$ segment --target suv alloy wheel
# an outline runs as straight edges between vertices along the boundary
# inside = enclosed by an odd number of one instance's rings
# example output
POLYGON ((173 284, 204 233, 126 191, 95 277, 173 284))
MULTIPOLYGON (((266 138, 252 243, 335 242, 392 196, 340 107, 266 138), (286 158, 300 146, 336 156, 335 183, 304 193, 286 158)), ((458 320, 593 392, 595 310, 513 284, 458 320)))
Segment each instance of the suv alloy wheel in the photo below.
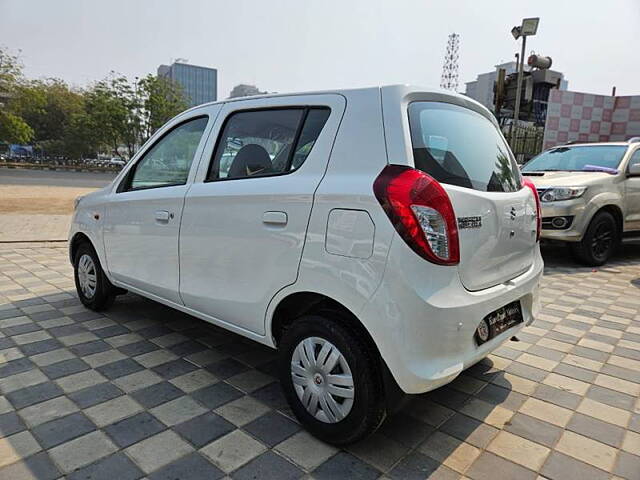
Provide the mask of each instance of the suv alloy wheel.
POLYGON ((581 242, 571 244, 574 253, 578 260, 589 266, 600 266, 606 263, 618 247, 620 240, 618 229, 614 218, 609 212, 601 211, 594 216, 581 242))

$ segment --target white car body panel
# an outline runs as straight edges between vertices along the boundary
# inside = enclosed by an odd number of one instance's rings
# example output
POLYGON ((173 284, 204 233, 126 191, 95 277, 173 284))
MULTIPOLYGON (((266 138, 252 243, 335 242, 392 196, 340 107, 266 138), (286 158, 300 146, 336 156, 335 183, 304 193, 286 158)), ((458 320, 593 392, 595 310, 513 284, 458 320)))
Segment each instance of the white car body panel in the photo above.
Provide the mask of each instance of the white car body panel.
POLYGON ((296 279, 315 191, 325 172, 332 147, 346 104, 344 97, 337 95, 301 95, 274 99, 254 99, 226 104, 222 109, 204 156, 207 160, 212 157, 216 139, 226 119, 236 111, 268 107, 329 106, 332 110, 325 126, 308 157, 297 171, 284 175, 204 182, 209 162, 203 162, 198 177, 201 181, 195 183, 187 194, 180 241, 182 279, 180 289, 185 305, 200 312, 224 320, 261 335, 265 334, 264 313, 273 296, 282 288, 294 283, 296 279))
MULTIPOLYGON (((276 95, 234 100, 191 109, 169 124, 206 111, 211 117, 186 184, 165 200, 176 202, 174 216, 179 233, 155 227, 153 214, 158 205, 127 209, 112 205, 117 184, 141 155, 132 160, 110 187, 84 198, 75 213, 70 239, 80 231, 92 240, 108 276, 113 283, 270 346, 276 346, 272 331, 273 316, 279 304, 293 293, 310 292, 326 296, 349 310, 367 330, 400 388, 409 393, 426 392, 449 381, 466 368, 482 358, 534 318, 537 312, 537 285, 542 272, 542 260, 530 226, 524 218, 515 230, 524 251, 520 266, 500 272, 500 259, 483 258, 485 262, 469 268, 473 261, 465 251, 460 267, 435 266, 418 256, 401 240, 372 191, 373 182, 389 163, 412 166, 411 140, 408 133, 407 104, 414 100, 446 101, 470 108, 489 118, 489 112, 476 102, 459 95, 405 86, 396 86, 293 95, 276 95), (320 104, 332 107, 332 113, 309 157, 299 170, 287 175, 205 183, 205 177, 218 134, 227 114, 236 109, 320 104), (477 348, 472 335, 483 316, 515 300, 521 300, 525 322, 477 348), (94 211, 118 212, 118 225, 91 219, 94 211), (287 225, 264 224, 262 219, 281 221, 280 211, 286 213, 287 225), (153 234, 154 229, 161 237, 144 241, 139 234, 153 234), (467 275, 475 289, 470 292, 462 280, 467 275), (179 225, 177 215, 181 197, 185 199, 179 225), (467 269, 481 267, 478 277, 471 277, 467 269), (103 228, 106 233, 106 256, 102 240, 103 228), (179 269, 178 286, 172 272, 179 269)), ((485 198, 487 210, 498 204, 491 194, 446 186, 455 208, 465 211, 484 207, 472 198, 485 198)), ((535 207, 525 189, 509 195, 508 201, 522 206, 517 218, 529 215, 535 207)), ((499 241, 485 255, 496 255, 499 241)), ((156 140, 157 135, 143 147, 143 151, 156 140)))

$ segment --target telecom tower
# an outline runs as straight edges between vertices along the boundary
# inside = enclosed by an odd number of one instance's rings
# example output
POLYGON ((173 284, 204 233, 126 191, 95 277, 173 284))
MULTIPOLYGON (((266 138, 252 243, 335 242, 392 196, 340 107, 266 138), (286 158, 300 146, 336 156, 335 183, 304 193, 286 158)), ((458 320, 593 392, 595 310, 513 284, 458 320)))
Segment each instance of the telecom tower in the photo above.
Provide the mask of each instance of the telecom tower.
POLYGON ((459 68, 458 64, 459 54, 459 47, 460 35, 453 33, 448 36, 446 53, 442 73, 440 85, 442 89, 451 90, 457 93, 459 77, 459 68))

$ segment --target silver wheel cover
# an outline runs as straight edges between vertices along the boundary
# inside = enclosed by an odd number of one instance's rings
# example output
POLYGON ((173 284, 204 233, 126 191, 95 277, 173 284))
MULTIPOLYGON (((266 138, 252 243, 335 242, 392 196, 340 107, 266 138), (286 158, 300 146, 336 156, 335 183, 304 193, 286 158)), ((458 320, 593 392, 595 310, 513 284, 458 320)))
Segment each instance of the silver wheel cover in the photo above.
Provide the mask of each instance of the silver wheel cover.
POLYGON ((352 373, 345 357, 333 344, 322 338, 314 337, 303 339, 296 347, 291 358, 291 375, 294 388, 299 399, 307 411, 315 418, 326 423, 336 423, 344 419, 352 409, 354 400, 354 383, 352 373))
POLYGON ((89 299, 93 298, 95 294, 97 285, 97 274, 94 262, 90 255, 86 254, 83 254, 78 261, 77 273, 79 286, 84 296, 89 299))

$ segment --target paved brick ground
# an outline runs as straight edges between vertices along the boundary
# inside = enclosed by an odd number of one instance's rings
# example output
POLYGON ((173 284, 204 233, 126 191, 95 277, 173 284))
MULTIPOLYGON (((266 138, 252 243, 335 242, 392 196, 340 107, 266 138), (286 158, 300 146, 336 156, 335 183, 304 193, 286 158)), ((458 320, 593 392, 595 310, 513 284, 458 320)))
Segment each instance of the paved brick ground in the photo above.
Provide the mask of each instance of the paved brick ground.
POLYGON ((274 355, 269 349, 134 295, 121 298, 104 316, 85 310, 74 297, 71 272, 64 246, 0 246, 0 479, 53 478, 125 480, 146 477, 153 479, 202 478, 267 479, 412 478, 533 479, 539 476, 556 479, 640 478, 640 247, 627 247, 614 263, 596 271, 573 266, 561 250, 549 254, 542 292, 544 313, 516 342, 510 342, 448 386, 414 399, 371 439, 342 452, 311 438, 291 417, 274 377, 274 355))

